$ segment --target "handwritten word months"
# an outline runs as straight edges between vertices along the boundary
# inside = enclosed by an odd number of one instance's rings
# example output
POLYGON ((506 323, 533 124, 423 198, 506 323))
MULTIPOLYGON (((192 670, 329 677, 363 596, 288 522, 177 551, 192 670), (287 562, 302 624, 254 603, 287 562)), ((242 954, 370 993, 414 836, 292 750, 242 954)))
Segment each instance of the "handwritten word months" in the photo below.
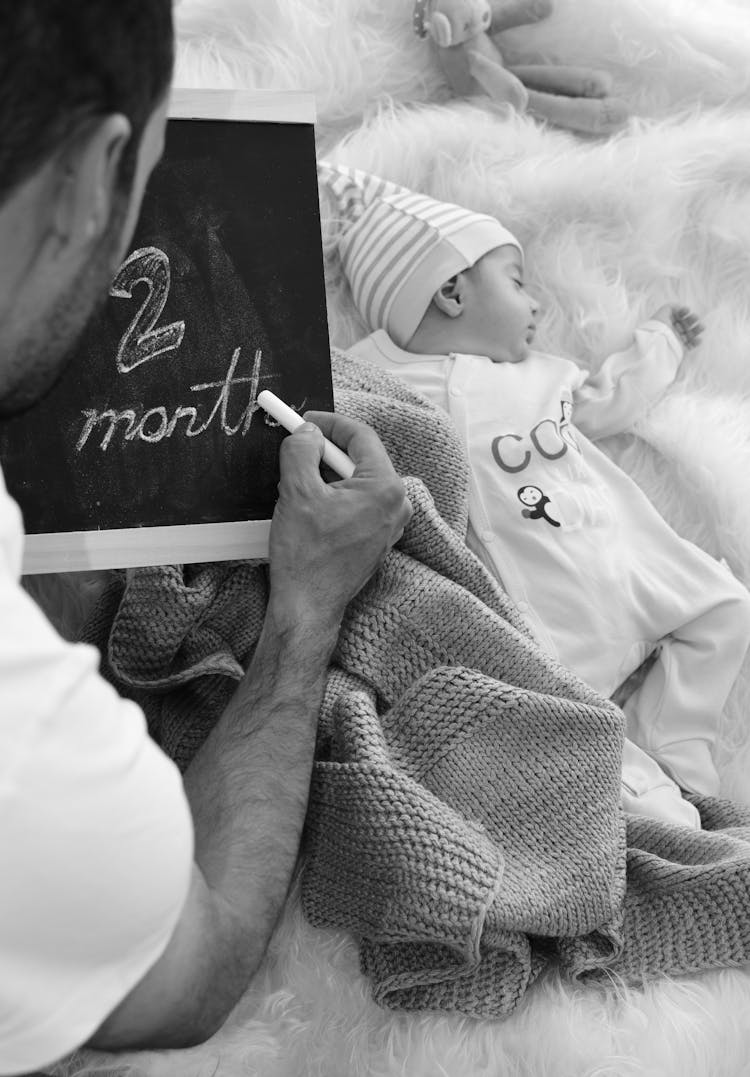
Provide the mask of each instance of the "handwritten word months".
POLYGON ((262 351, 256 350, 251 377, 234 377, 241 350, 236 348, 224 380, 190 386, 192 393, 219 388, 220 391, 207 418, 199 423, 198 409, 191 405, 177 405, 171 417, 164 406, 152 407, 139 417, 133 409, 114 410, 110 408, 100 411, 86 408, 83 412, 86 419, 76 446, 77 451, 81 451, 96 428, 103 432, 99 448, 107 450, 120 423, 124 424, 123 437, 125 441, 141 440, 150 443, 157 443, 175 433, 181 420, 185 420, 184 435, 190 439, 204 434, 219 414, 222 431, 229 437, 236 434, 247 435, 253 416, 258 409, 257 400, 262 351), (234 387, 246 384, 251 385, 247 401, 238 420, 234 424, 230 424, 228 412, 231 394, 234 387))
MULTIPOLYGON (((179 428, 186 437, 193 438, 204 434, 218 416, 222 431, 228 436, 247 434, 254 414, 258 409, 257 398, 262 358, 261 349, 256 350, 250 376, 236 377, 241 351, 239 347, 233 352, 226 375, 222 380, 193 385, 189 391, 197 393, 220 390, 206 419, 199 421, 198 407, 179 403, 170 415, 165 406, 152 407, 139 416, 134 409, 83 409, 84 424, 76 445, 77 452, 82 450, 95 430, 101 435, 100 450, 106 451, 119 428, 125 442, 140 440, 151 444, 172 437, 179 428), (229 408, 235 388, 242 385, 250 387, 239 417, 232 423, 229 417, 229 408)), ((154 246, 135 250, 122 265, 110 289, 112 297, 131 299, 136 284, 145 283, 148 289, 146 297, 121 339, 115 356, 118 373, 127 374, 140 365, 179 348, 185 334, 185 321, 179 321, 157 329, 156 324, 164 310, 171 284, 170 264, 166 254, 154 246)))

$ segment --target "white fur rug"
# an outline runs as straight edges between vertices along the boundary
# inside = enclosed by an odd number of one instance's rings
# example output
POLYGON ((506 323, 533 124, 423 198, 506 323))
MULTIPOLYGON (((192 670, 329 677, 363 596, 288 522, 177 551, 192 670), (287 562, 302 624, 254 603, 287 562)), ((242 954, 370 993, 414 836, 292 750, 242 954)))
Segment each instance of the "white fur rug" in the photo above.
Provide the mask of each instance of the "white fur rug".
MULTIPOLYGON (((422 190, 498 215, 525 243, 529 281, 545 306, 537 346, 593 363, 625 342, 637 322, 667 300, 687 303, 703 316, 705 343, 687 358, 677 382, 641 423, 638 436, 616 438, 605 447, 640 483, 675 528, 726 562, 750 586, 750 2, 741 0, 558 0, 555 15, 545 23, 506 35, 510 59, 554 59, 606 67, 637 118, 610 142, 585 141, 479 103, 451 102, 427 47, 410 29, 411 0, 182 0, 177 10, 180 39, 177 84, 305 89, 317 93, 319 150, 422 190)), ((395 1014, 375 1007, 358 968, 356 943, 344 934, 314 930, 302 920, 295 891, 290 898, 261 975, 211 1044, 190 1051, 113 1057, 85 1054, 58 1068, 61 1074, 103 1073, 166 1077, 499 1077, 739 1077, 750 1072, 750 970, 729 970, 609 996, 552 981, 539 986, 515 1015, 501 1023, 477 1023, 451 1016, 395 1014)), ((723 731, 719 762, 726 794, 750 804, 750 668, 732 693, 723 731)), ((333 262, 329 274, 331 342, 346 346, 363 334, 333 262)))

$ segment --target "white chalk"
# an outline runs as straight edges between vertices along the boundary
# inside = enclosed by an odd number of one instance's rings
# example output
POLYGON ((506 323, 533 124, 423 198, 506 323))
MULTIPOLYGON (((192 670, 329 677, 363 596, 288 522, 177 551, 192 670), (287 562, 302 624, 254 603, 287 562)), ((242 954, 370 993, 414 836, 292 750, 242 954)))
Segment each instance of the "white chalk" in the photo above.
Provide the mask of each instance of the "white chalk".
MULTIPOLYGON (((303 418, 269 390, 264 390, 257 395, 257 403, 288 431, 292 432, 305 422, 303 418)), ((351 459, 339 448, 324 436, 323 461, 342 478, 348 478, 352 476, 355 466, 351 459)))

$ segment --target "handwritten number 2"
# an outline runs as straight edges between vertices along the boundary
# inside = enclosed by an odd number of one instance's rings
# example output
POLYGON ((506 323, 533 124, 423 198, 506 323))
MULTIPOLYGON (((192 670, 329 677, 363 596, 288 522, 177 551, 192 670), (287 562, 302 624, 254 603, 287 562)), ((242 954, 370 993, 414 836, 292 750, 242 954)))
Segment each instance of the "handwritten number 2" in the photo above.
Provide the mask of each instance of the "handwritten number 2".
POLYGON ((133 251, 120 268, 110 288, 110 295, 117 298, 132 299, 135 287, 140 284, 147 284, 148 292, 142 304, 119 343, 116 360, 118 373, 128 373, 139 365, 167 352, 176 350, 182 342, 185 331, 185 321, 177 321, 165 326, 154 328, 163 311, 169 294, 171 279, 169 259, 164 252, 154 247, 146 247, 133 251))

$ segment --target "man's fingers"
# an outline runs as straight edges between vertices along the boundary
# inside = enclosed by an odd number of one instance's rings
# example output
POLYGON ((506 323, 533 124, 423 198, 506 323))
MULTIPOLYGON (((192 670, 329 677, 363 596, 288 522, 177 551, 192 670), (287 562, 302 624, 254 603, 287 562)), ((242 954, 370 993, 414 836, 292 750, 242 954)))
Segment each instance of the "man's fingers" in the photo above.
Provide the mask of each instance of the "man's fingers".
POLYGON ((323 485, 319 469, 323 450, 323 437, 318 427, 311 423, 306 422, 282 440, 280 451, 280 486, 289 481, 293 481, 296 486, 323 485))
POLYGON ((689 347, 695 347, 704 329, 702 325, 693 314, 678 322, 679 331, 685 343, 689 347))
POLYGON ((698 316, 687 308, 676 308, 673 312, 673 316, 674 320, 683 325, 691 327, 700 325, 698 316))
POLYGON ((672 306, 671 311, 671 318, 673 327, 686 348, 694 348, 698 344, 700 336, 704 331, 704 327, 695 313, 689 308, 685 306, 672 306))
POLYGON ((310 411, 304 414, 305 420, 314 423, 328 439, 345 451, 355 464, 356 470, 355 474, 360 477, 393 473, 393 468, 386 450, 375 431, 365 424, 336 413, 326 412, 310 411))
POLYGON ((354 478, 369 478, 377 481, 383 521, 390 520, 392 527, 393 543, 400 538, 412 515, 412 506, 406 494, 403 482, 395 470, 388 454, 376 432, 366 424, 336 413, 322 412, 307 412, 304 419, 315 422, 326 437, 345 451, 355 463, 354 478))

